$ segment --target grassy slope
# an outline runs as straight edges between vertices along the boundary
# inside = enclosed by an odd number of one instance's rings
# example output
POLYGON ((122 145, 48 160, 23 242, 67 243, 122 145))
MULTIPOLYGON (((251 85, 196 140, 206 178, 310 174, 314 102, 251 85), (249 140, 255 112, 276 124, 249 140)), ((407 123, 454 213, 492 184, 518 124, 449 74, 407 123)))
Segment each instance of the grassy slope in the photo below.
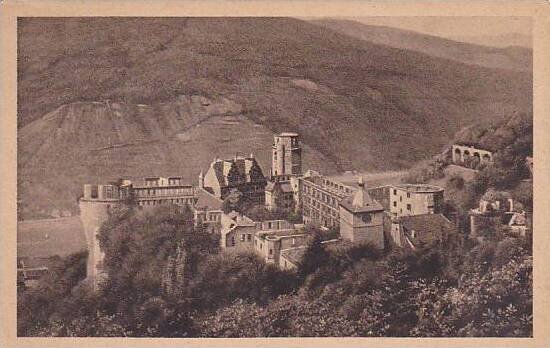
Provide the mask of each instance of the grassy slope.
POLYGON ((313 154, 305 165, 328 171, 339 169, 379 170, 401 168, 438 152, 456 131, 482 116, 490 119, 531 108, 531 74, 464 65, 414 52, 368 43, 301 20, 278 18, 217 19, 185 18, 159 19, 37 19, 19 19, 19 140, 20 200, 32 209, 75 208, 75 198, 83 182, 105 180, 122 175, 192 173, 205 167, 218 150, 222 156, 251 151, 259 152, 266 174, 272 132, 286 130, 299 131, 308 147, 305 152, 313 154), (193 128, 197 123, 207 122, 214 115, 229 115, 246 118, 239 122, 247 126, 221 127, 215 122, 201 132, 193 128), (119 103, 119 111, 107 108, 106 99, 119 103), (125 145, 109 149, 114 144, 125 145))
POLYGON ((522 47, 510 47, 500 48, 471 44, 405 30, 381 26, 372 26, 349 20, 342 20, 325 19, 311 22, 354 37, 374 43, 421 52, 430 55, 469 64, 474 64, 491 68, 500 68, 532 72, 532 50, 522 47))

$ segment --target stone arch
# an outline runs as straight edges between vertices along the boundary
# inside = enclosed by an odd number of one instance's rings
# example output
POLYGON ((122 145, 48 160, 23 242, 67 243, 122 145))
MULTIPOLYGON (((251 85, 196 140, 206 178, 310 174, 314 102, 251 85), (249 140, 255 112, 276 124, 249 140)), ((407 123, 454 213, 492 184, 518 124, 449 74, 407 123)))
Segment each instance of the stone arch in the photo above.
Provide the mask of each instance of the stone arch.
POLYGON ((483 162, 491 162, 491 155, 487 153, 483 155, 482 158, 483 162))
POLYGON ((471 155, 469 150, 464 150, 463 155, 465 157, 469 157, 471 155))
POLYGON ((480 153, 478 152, 474 152, 473 156, 478 159, 480 160, 481 158, 480 153))
POLYGON ((457 147, 454 149, 453 156, 455 164, 457 162, 463 161, 462 160, 462 153, 459 147, 457 147))

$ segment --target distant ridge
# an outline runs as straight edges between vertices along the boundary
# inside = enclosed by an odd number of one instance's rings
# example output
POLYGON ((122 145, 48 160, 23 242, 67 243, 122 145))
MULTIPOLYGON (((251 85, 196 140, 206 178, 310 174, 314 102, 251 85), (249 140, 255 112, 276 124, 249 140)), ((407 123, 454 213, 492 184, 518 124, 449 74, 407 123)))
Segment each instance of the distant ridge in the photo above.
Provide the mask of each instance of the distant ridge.
POLYGON ((468 64, 474 64, 491 68, 501 68, 521 71, 532 72, 532 51, 522 45, 518 45, 518 42, 526 41, 526 38, 520 39, 520 35, 504 35, 494 38, 498 44, 511 47, 495 47, 483 46, 482 43, 488 42, 489 38, 484 39, 479 38, 476 44, 469 43, 474 37, 456 41, 448 39, 407 30, 381 26, 369 25, 350 20, 322 19, 311 22, 369 42, 416 51, 434 56, 453 60, 468 64), (510 38, 509 44, 504 45, 506 38, 510 38))

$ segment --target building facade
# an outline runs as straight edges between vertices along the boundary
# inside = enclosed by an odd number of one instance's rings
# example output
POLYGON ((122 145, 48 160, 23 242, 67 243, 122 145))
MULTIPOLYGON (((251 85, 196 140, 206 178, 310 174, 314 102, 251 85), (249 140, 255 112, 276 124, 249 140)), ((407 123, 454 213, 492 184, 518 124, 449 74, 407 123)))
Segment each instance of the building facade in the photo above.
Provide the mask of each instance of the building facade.
POLYGON ((398 185, 391 185, 389 188, 389 211, 392 217, 408 216, 428 214, 441 213, 443 209, 444 199, 444 189, 435 185, 419 184, 400 184, 398 185))
POLYGON ((279 267, 280 266, 281 252, 282 250, 300 247, 305 245, 311 236, 304 232, 302 228, 292 226, 292 228, 288 228, 276 230, 262 230, 257 232, 254 241, 254 247, 257 253, 266 263, 273 264, 279 267))
POLYGON ((339 203, 340 211, 340 234, 343 239, 355 243, 368 243, 380 249, 384 249, 384 207, 371 197, 365 188, 362 177, 360 177, 357 190, 353 195, 345 198, 339 203))
POLYGON ((235 156, 233 159, 214 159, 206 173, 201 172, 199 176, 199 187, 204 189, 218 198, 223 200, 234 190, 238 190, 250 201, 260 204, 264 204, 265 200, 265 189, 267 181, 258 163, 252 154, 248 157, 235 156))
POLYGON ((304 223, 311 223, 328 228, 340 226, 340 209, 339 204, 345 198, 353 194, 356 189, 333 180, 318 173, 313 171, 309 171, 302 177, 298 178, 298 185, 299 195, 297 199, 303 216, 304 223))
POLYGON ((140 181, 128 184, 131 192, 139 207, 148 207, 166 204, 187 205, 190 207, 194 207, 197 198, 196 197, 195 187, 190 184, 184 183, 182 177, 170 177, 166 178, 162 177, 148 177, 140 181))

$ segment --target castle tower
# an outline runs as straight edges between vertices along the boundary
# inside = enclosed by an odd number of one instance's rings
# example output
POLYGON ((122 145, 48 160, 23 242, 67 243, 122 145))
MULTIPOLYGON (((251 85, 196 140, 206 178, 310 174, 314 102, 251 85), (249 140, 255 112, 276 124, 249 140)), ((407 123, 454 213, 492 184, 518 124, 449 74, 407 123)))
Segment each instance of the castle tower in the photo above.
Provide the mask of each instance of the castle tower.
POLYGON ((383 230, 384 214, 382 205, 371 197, 366 190, 362 176, 358 181, 358 190, 351 196, 344 199, 340 202, 340 233, 342 238, 352 242, 361 243, 369 243, 380 249, 384 249, 384 234, 383 230))
POLYGON ((94 185, 86 184, 84 187, 84 196, 79 200, 80 218, 83 224, 87 245, 88 252, 87 269, 87 279, 91 280, 94 290, 97 289, 99 282, 105 274, 103 272, 103 262, 104 254, 100 249, 97 235, 102 224, 108 219, 111 209, 122 203, 118 186, 112 185, 94 185))
POLYGON ((271 173, 272 177, 288 177, 302 174, 302 169, 301 146, 298 134, 296 133, 289 133, 285 132, 274 136, 274 142, 272 148, 272 168, 271 173))

